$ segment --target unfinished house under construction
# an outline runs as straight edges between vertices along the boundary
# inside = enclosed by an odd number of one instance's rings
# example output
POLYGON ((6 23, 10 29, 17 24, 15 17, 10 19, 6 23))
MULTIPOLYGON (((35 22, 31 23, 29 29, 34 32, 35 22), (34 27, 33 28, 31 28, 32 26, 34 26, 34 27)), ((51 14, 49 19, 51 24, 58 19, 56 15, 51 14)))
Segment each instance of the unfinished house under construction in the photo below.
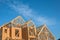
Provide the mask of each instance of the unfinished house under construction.
POLYGON ((50 31, 50 29, 49 31, 46 25, 39 26, 41 27, 36 27, 34 23, 33 24, 32 20, 26 21, 20 16, 17 17, 10 22, 1 26, 0 29, 0 40, 55 40, 54 34, 53 36, 52 33, 50 31))

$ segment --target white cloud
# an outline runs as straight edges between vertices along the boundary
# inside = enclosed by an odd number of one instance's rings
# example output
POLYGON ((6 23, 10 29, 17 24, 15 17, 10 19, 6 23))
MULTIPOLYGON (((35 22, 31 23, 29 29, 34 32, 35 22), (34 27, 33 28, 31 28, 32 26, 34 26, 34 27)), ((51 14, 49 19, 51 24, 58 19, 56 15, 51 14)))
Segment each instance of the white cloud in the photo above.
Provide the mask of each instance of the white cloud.
POLYGON ((30 5, 26 5, 21 2, 22 3, 15 2, 17 1, 13 1, 11 2, 10 0, 6 0, 8 1, 7 4, 5 0, 4 4, 5 3, 11 8, 20 14, 27 18, 32 18, 32 20, 36 21, 37 24, 41 24, 46 23, 48 25, 55 25, 55 21, 52 21, 55 19, 50 19, 46 17, 37 16, 37 18, 35 14, 32 13, 37 13, 37 12, 33 10, 33 9, 28 6, 30 5))
POLYGON ((48 25, 55 25, 56 23, 57 22, 53 19, 49 18, 45 17, 47 18, 43 17, 39 17, 38 19, 37 17, 37 21, 43 24, 44 23, 45 24, 46 23, 48 25))

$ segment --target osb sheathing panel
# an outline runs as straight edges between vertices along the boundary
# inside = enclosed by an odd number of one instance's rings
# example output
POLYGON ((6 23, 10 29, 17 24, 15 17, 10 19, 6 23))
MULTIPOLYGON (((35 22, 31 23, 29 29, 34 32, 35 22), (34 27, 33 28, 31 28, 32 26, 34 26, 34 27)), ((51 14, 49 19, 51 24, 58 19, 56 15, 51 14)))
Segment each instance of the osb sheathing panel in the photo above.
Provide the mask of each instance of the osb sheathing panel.
POLYGON ((22 39, 24 40, 28 40, 28 29, 29 28, 25 27, 23 28, 22 29, 22 39))

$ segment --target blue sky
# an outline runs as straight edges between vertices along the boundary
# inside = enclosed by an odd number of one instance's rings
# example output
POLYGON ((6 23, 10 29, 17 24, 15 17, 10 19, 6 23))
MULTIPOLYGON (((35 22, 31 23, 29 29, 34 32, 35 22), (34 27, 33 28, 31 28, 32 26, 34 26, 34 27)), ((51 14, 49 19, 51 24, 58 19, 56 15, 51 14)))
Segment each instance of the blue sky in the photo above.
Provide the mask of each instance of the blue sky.
POLYGON ((0 25, 2 25, 9 22, 14 18, 18 16, 22 16, 24 19, 24 20, 28 21, 27 20, 33 19, 32 20, 36 25, 37 27, 43 24, 46 24, 52 33, 55 35, 56 39, 60 38, 60 31, 59 33, 60 29, 60 0, 0 0, 0 25))

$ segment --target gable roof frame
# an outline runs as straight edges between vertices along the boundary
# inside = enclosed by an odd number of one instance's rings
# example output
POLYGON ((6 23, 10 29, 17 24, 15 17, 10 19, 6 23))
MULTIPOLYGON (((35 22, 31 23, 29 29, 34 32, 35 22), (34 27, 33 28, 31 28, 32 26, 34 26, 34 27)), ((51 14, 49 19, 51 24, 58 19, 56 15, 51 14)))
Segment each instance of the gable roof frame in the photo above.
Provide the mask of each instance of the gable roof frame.
POLYGON ((54 40, 56 40, 55 36, 54 36, 51 31, 50 31, 46 25, 45 23, 38 35, 39 36, 44 28, 46 27, 51 34, 52 34, 54 38, 54 40))

